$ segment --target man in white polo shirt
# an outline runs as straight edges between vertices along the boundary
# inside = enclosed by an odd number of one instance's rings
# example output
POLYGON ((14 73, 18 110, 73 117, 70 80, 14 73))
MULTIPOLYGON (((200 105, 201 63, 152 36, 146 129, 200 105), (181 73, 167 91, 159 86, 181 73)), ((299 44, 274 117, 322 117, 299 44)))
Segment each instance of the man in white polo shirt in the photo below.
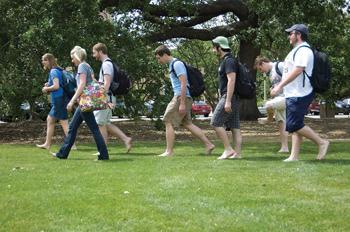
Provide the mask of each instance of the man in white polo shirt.
POLYGON ((311 140, 318 145, 318 152, 317 159, 320 160, 324 159, 328 149, 329 141, 323 139, 308 126, 304 125, 304 117, 307 113, 308 106, 312 101, 314 97, 313 87, 311 86, 309 78, 306 76, 311 76, 314 62, 314 56, 309 44, 306 42, 309 32, 307 27, 303 24, 296 24, 285 30, 288 34, 289 41, 293 48, 284 61, 284 68, 282 77, 282 81, 271 90, 271 96, 277 96, 283 89, 286 100, 286 130, 290 133, 292 133, 292 147, 290 156, 284 162, 298 161, 299 157, 300 149, 303 137, 305 137, 311 140))

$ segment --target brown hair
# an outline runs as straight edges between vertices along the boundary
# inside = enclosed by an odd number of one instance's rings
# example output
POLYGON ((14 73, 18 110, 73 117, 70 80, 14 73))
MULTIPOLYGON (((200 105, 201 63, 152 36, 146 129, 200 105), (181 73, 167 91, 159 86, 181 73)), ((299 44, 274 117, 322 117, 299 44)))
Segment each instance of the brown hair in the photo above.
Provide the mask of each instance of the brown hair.
POLYGON ((262 65, 262 63, 270 63, 271 61, 267 58, 262 56, 258 56, 255 60, 254 68, 256 69, 258 66, 262 65))
POLYGON ((99 52, 100 51, 102 51, 103 54, 108 54, 107 46, 103 43, 98 43, 94 45, 93 48, 95 50, 99 52))
POLYGON ((49 69, 52 69, 52 67, 56 67, 58 66, 57 64, 57 60, 54 56, 54 55, 50 53, 45 53, 47 54, 44 54, 42 58, 46 61, 50 62, 49 63, 49 69))
POLYGON ((170 57, 171 53, 171 52, 168 47, 164 45, 161 45, 157 47, 155 51, 155 55, 163 56, 165 54, 169 55, 170 57))

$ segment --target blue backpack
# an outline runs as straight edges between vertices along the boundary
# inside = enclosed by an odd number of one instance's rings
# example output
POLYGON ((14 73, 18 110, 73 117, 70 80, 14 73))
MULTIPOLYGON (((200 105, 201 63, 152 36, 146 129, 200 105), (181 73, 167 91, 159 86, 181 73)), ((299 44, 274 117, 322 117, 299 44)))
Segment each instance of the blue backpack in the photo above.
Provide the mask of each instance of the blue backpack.
POLYGON ((63 90, 65 95, 70 99, 74 96, 77 86, 76 80, 73 73, 62 69, 61 68, 57 68, 58 70, 62 72, 62 83, 60 83, 60 86, 63 90))

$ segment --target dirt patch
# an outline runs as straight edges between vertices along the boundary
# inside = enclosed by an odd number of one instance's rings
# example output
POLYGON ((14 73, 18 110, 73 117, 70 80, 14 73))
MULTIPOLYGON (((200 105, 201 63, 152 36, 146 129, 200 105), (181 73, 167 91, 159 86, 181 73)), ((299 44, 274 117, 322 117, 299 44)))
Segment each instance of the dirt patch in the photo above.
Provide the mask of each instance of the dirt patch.
MULTIPOLYGON (((0 143, 6 143, 31 144, 44 142, 46 134, 46 123, 41 121, 26 121, 18 123, 8 123, 0 124, 0 143)), ((311 119, 307 118, 306 123, 323 137, 330 139, 350 139, 350 118, 340 119, 311 119)), ((165 140, 165 130, 157 130, 155 127, 153 122, 147 121, 139 120, 137 121, 132 121, 114 122, 114 124, 121 128, 125 133, 133 137, 134 141, 161 141, 165 140)), ((245 141, 258 140, 271 140, 278 139, 277 125, 273 123, 265 125, 261 125, 254 121, 241 121, 241 129, 243 137, 245 141)), ((89 130, 84 123, 79 129, 77 138, 78 142, 93 142, 93 139, 89 130)), ((195 120, 194 123, 204 130, 207 136, 211 139, 217 139, 216 134, 210 126, 208 121, 203 121, 195 120)), ((179 128, 176 132, 176 140, 195 140, 195 138, 186 130, 179 128)), ((57 123, 53 143, 62 143, 63 139, 63 132, 60 126, 57 123)))

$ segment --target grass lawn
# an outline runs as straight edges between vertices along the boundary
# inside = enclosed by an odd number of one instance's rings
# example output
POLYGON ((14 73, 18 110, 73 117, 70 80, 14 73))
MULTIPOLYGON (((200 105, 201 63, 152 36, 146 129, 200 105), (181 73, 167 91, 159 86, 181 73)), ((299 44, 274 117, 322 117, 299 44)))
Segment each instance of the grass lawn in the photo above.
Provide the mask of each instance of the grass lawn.
POLYGON ((281 162, 288 156, 274 153, 278 148, 278 143, 259 141, 243 143, 244 158, 240 160, 216 160, 223 147, 218 143, 213 156, 204 156, 202 147, 199 143, 185 142, 177 142, 174 158, 161 158, 156 156, 164 151, 164 143, 136 143, 131 154, 126 154, 120 145, 110 147, 110 162, 94 162, 95 157, 89 154, 96 152, 94 144, 78 144, 78 151, 72 151, 68 160, 57 160, 50 157, 46 151, 37 149, 32 145, 0 145, 0 231, 350 231, 350 142, 332 142, 328 155, 324 161, 315 161, 316 147, 309 142, 305 142, 301 152, 301 161, 293 163, 281 162))

